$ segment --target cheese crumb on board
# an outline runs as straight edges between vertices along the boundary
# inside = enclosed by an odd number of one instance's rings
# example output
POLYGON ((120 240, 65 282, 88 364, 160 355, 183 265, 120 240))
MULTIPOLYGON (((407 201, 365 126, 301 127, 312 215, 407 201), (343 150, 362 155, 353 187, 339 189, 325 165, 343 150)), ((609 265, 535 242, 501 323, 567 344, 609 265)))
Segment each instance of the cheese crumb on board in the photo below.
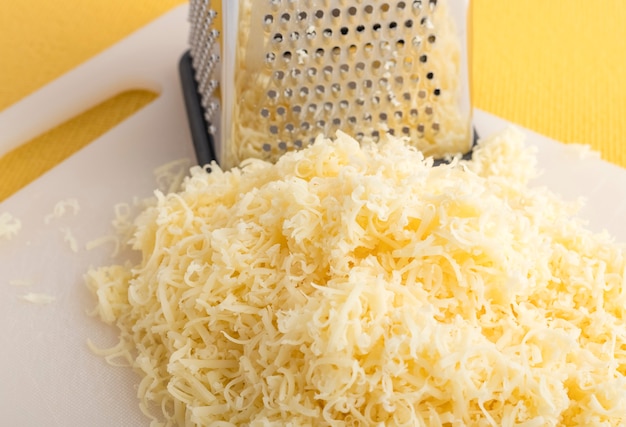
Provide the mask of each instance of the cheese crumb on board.
POLYGON ((69 212, 70 212, 74 215, 78 214, 80 207, 78 200, 74 198, 69 198, 67 199, 61 200, 56 203, 53 209, 49 214, 44 217, 44 223, 48 224, 53 220, 61 218, 69 212))
POLYGON ((34 304, 39 305, 47 305, 55 301, 55 297, 46 294, 30 292, 22 296, 21 295, 21 299, 34 304))
POLYGON ((58 230, 63 234, 63 239, 69 246, 72 252, 77 253, 78 251, 79 246, 75 236, 74 235, 71 229, 67 227, 63 227, 58 230))
POLYGON ((8 212, 0 213, 0 240, 10 240, 18 234, 21 229, 22 225, 20 220, 16 218, 8 212))
POLYGON ((119 329, 119 344, 101 355, 130 362, 142 378, 137 390, 144 412, 154 418, 153 425, 180 426, 236 425, 577 426, 620 426, 626 421, 626 247, 613 241, 607 233, 592 233, 576 215, 578 204, 565 202, 545 188, 530 187, 536 161, 519 131, 509 130, 480 142, 471 161, 457 161, 438 167, 398 139, 364 147, 342 133, 333 141, 321 138, 306 149, 284 155, 274 164, 252 159, 226 173, 214 164, 211 173, 195 166, 180 192, 158 195, 155 203, 135 218, 132 246, 142 257, 137 264, 98 267, 86 273, 86 282, 98 300, 94 313, 119 329))

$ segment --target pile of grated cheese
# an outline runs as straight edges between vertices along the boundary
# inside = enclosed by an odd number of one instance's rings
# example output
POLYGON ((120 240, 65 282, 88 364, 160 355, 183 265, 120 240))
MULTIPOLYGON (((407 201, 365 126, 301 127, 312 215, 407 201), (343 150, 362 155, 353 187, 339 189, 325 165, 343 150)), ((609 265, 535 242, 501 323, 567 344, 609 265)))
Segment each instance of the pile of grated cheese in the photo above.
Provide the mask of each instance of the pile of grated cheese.
POLYGON ((143 411, 153 417, 153 425, 199 426, 277 425, 356 426, 384 425, 411 426, 624 426, 626 419, 626 249, 607 234, 592 234, 576 216, 577 204, 564 202, 547 189, 528 186, 536 173, 534 153, 525 146, 521 134, 511 129, 480 142, 472 161, 434 167, 418 151, 393 138, 379 145, 360 147, 356 141, 341 133, 334 141, 319 138, 310 148, 284 155, 275 165, 254 159, 226 173, 213 164, 211 173, 194 167, 180 192, 157 195, 157 202, 136 218, 132 244, 142 260, 133 266, 116 265, 90 270, 86 280, 98 299, 97 315, 120 329, 119 345, 101 352, 113 363, 129 363, 141 376, 138 393, 143 411))

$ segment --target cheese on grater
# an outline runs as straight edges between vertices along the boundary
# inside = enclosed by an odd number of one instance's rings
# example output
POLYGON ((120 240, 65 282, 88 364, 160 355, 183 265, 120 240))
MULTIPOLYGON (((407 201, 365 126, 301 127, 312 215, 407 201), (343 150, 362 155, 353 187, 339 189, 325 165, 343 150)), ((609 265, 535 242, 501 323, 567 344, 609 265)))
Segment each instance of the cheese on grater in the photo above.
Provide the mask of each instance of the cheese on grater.
POLYGON ((97 314, 120 329, 119 345, 101 352, 111 361, 129 362, 142 378, 137 391, 144 411, 154 417, 154 425, 438 425, 515 426, 623 425, 626 415, 626 249, 605 233, 593 234, 576 215, 577 204, 564 202, 549 190, 528 185, 535 174, 535 159, 518 132, 510 130, 481 142, 472 160, 434 167, 415 149, 392 137, 383 143, 363 146, 342 133, 333 141, 321 138, 304 150, 285 154, 275 165, 252 159, 226 173, 214 164, 211 173, 194 167, 180 192, 157 195, 157 201, 136 218, 132 246, 142 258, 135 265, 101 267, 87 273, 87 283, 98 298, 97 314))
POLYGON ((462 76, 466 71, 458 31, 452 18, 454 9, 458 14, 466 8, 466 2, 456 0, 433 2, 382 2, 374 6, 368 3, 349 5, 337 1, 328 5, 313 1, 304 8, 296 3, 243 0, 239 2, 238 37, 234 70, 222 74, 223 104, 226 109, 221 134, 225 151, 220 161, 223 166, 230 167, 249 157, 273 161, 286 152, 309 145, 318 134, 333 134, 339 129, 361 140, 377 141, 386 131, 405 138, 426 154, 438 157, 468 152, 472 141, 469 90, 462 76))

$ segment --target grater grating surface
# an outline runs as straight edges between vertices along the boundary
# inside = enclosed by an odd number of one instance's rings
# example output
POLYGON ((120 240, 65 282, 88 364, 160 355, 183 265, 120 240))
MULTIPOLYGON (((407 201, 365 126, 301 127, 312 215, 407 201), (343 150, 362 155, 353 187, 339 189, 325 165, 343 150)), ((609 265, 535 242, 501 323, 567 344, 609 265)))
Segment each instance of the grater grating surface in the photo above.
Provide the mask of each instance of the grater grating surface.
POLYGON ((330 136, 340 129, 362 141, 377 141, 387 133, 403 136, 426 154, 438 157, 469 151, 472 139, 465 31, 466 0, 382 1, 351 0, 253 0, 224 1, 220 4, 222 16, 205 0, 192 0, 190 11, 190 50, 205 118, 214 125, 208 129, 217 142, 216 155, 223 167, 234 166, 250 156, 274 161, 285 152, 311 144, 319 134, 330 136), (220 22, 226 30, 221 35, 217 28, 220 22))

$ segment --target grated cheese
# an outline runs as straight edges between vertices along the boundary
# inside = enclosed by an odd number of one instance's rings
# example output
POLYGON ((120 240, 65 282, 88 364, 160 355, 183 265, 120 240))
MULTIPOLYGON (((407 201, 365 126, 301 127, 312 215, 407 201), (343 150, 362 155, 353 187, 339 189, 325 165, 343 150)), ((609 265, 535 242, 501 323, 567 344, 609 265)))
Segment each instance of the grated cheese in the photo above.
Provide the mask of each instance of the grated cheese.
POLYGON ((578 426, 620 426, 626 422, 626 250, 606 233, 593 234, 576 215, 577 204, 565 202, 545 188, 531 188, 535 159, 519 132, 510 130, 481 142, 472 159, 432 168, 432 161, 397 139, 363 147, 342 133, 333 141, 319 138, 313 146, 281 157, 275 165, 252 159, 226 173, 213 164, 211 174, 196 166, 179 193, 162 194, 135 219, 132 246, 142 257, 137 264, 105 266, 87 272, 86 282, 99 301, 93 313, 120 330, 119 345, 99 352, 111 360, 127 361, 143 377, 137 389, 143 411, 154 419, 152 425, 183 426, 233 425, 578 426))
POLYGON ((0 239, 8 240, 14 237, 18 234, 21 229, 22 225, 20 220, 16 218, 7 212, 2 212, 4 213, 0 213, 0 239))
POLYGON ((63 239, 69 246, 72 252, 77 253, 78 251, 78 243, 71 229, 67 227, 64 227, 59 229, 63 235, 63 239))
POLYGON ((46 294, 30 292, 20 297, 24 300, 34 304, 41 305, 47 305, 55 301, 54 297, 46 294))
POLYGON ((78 200, 74 198, 66 198, 68 199, 61 200, 56 203, 52 211, 44 217, 44 223, 48 224, 53 220, 61 218, 69 212, 76 216, 80 210, 80 206, 78 200))

